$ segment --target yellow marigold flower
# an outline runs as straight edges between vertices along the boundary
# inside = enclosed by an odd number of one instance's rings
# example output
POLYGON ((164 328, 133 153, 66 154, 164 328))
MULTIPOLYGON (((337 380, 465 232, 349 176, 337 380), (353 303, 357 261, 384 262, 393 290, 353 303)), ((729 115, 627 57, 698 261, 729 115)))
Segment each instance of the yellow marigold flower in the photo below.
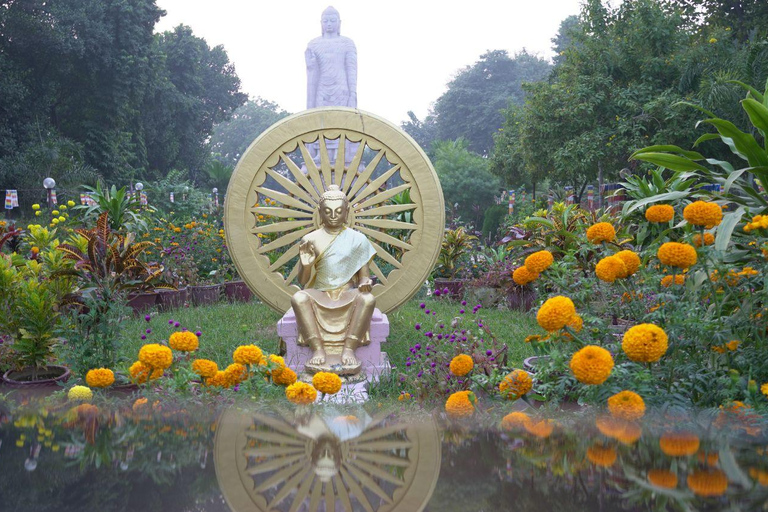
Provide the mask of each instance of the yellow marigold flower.
POLYGON ((768 399, 768 383, 764 383, 761 387, 760 389, 761 393, 763 393, 768 399))
POLYGON ((768 486, 768 471, 762 470, 754 467, 749 469, 749 474, 752 479, 756 481, 759 485, 764 486, 768 486))
POLYGON ((530 417, 526 413, 517 411, 508 414, 503 417, 501 423, 501 428, 504 430, 515 430, 519 429, 524 428, 525 424, 530 421, 530 417))
POLYGON ((514 270, 512 274, 513 281, 518 285, 523 286, 528 284, 536 280, 540 275, 536 273, 532 273, 526 266, 521 266, 514 270))
POLYGON ((217 364, 213 361, 205 359, 195 359, 192 363, 192 371, 197 374, 201 377, 206 378, 214 377, 219 370, 217 364))
POLYGON ((260 364, 263 356, 261 349, 254 345, 244 345, 236 348, 233 355, 233 359, 235 363, 246 364, 260 364))
POLYGON ((672 457, 681 457, 693 455, 698 451, 700 444, 700 440, 698 436, 690 432, 672 432, 663 434, 659 439, 659 445, 663 453, 672 457))
POLYGON ((298 405, 305 405, 313 403, 317 397, 317 390, 312 386, 304 382, 298 381, 286 388, 286 398, 291 402, 298 405))
POLYGON ((68 400, 73 401, 90 402, 93 397, 93 393, 91 389, 85 386, 77 385, 71 388, 68 392, 68 400))
POLYGON ((105 368, 100 368, 98 369, 93 369, 88 371, 86 375, 86 382, 89 387, 94 388, 102 388, 110 386, 114 383, 115 379, 113 371, 105 368))
POLYGON ((279 367, 284 367, 286 366, 284 358, 275 354, 270 354, 267 359, 271 363, 273 363, 273 365, 277 365, 279 367))
POLYGON ((449 396, 445 405, 445 410, 450 417, 457 418, 467 417, 473 414, 475 409, 474 404, 476 400, 474 393, 470 391, 458 391, 449 396))
POLYGON ((35 211, 40 210, 40 205, 36 203, 32 205, 32 209, 35 211))
POLYGON ((162 377, 164 368, 154 368, 140 361, 137 361, 130 367, 129 372, 134 383, 141 384, 147 382, 147 380, 154 380, 162 377))
POLYGON ((283 367, 282 369, 273 371, 272 376, 273 382, 278 385, 289 386, 297 381, 297 375, 291 368, 287 367, 283 367))
POLYGON ((577 333, 583 329, 583 320, 581 316, 576 313, 571 319, 567 325, 570 329, 577 333))
POLYGON ((663 278, 660 283, 662 287, 668 287, 672 285, 674 280, 675 285, 684 285, 685 276, 680 274, 677 275, 668 275, 663 278))
POLYGON ((728 350, 733 351, 737 350, 738 346, 740 345, 740 341, 738 340, 732 340, 725 344, 725 346, 728 350))
POLYGON ((318 372, 313 376, 312 383, 313 387, 319 392, 332 395, 337 393, 341 390, 342 383, 340 378, 337 374, 328 372, 318 372))
POLYGON ((560 330, 571 321, 572 317, 576 314, 575 307, 570 298, 562 296, 557 296, 547 300, 541 307, 537 314, 537 321, 541 327, 550 332, 554 332, 560 330))
POLYGON ((586 455, 588 460, 594 464, 601 467, 610 467, 616 461, 617 455, 615 448, 598 443, 588 447, 586 455))
POLYGON ((647 478, 651 484, 661 488, 670 489, 676 488, 678 484, 678 478, 676 474, 666 469, 653 469, 648 471, 647 478))
POLYGON ((622 348, 630 360, 643 363, 650 363, 658 361, 666 352, 668 347, 668 337, 664 330, 653 324, 640 324, 629 329, 623 335, 622 348))
POLYGON ((545 341, 549 339, 549 335, 545 336, 537 335, 528 335, 524 340, 525 343, 530 343, 534 341, 538 341, 541 342, 545 341))
POLYGON ((398 397, 398 401, 405 401, 411 399, 411 394, 409 393, 401 393, 398 397))
POLYGON ((189 352, 197 350, 199 345, 199 340, 196 334, 189 331, 182 331, 178 332, 174 332, 169 339, 169 345, 171 349, 183 352, 189 352))
POLYGON ((213 386, 225 388, 229 388, 231 386, 232 382, 229 375, 224 371, 219 370, 212 376, 206 379, 205 383, 209 386, 213 386))
POLYGON ((603 242, 609 242, 615 239, 615 229, 609 222, 601 222, 591 226, 587 231, 586 234, 588 241, 594 244, 599 244, 603 242))
POLYGON ((532 274, 539 274, 548 268, 554 261, 553 255, 549 251, 541 250, 530 255, 524 260, 524 265, 532 274))
POLYGON ((516 369, 504 377, 499 386, 500 393, 508 400, 516 400, 529 392, 532 387, 532 379, 529 373, 520 369, 516 369))
POLYGON ((68 200, 67 202, 67 206, 72 207, 76 206, 75 205, 75 202, 71 200, 68 200))
POLYGON ((143 397, 136 399, 133 405, 132 404, 132 409, 134 412, 138 412, 142 410, 146 407, 148 403, 148 399, 144 397, 143 397))
POLYGON ((233 384, 237 384, 244 381, 248 379, 248 368, 244 365, 237 363, 233 363, 228 366, 225 371, 229 379, 233 384))
POLYGON ((142 347, 139 352, 139 361, 156 369, 164 369, 170 367, 173 361, 173 356, 170 348, 159 344, 147 344, 142 347))
POLYGON ((464 354, 460 354, 452 359, 450 363, 450 371, 455 375, 461 377, 466 375, 473 369, 474 365, 473 359, 468 355, 464 354))
MULTIPOLYGON (((703 245, 707 246, 715 243, 715 236, 711 233, 704 233, 704 241, 703 245)), ((702 247, 702 239, 701 234, 695 234, 692 239, 694 247, 702 247)))
POLYGON ((609 256, 600 260, 595 267, 595 273, 599 279, 605 282, 613 283, 618 278, 628 275, 627 268, 622 259, 615 256, 609 256))
POLYGON ((700 496, 709 497, 720 496, 726 492, 728 485, 728 480, 724 472, 718 469, 698 469, 689 474, 687 478, 687 483, 690 490, 695 494, 700 496))
POLYGON ((607 402, 609 411, 612 416, 622 419, 632 421, 637 420, 643 417, 645 413, 645 404, 641 396, 632 391, 624 390, 608 398, 607 402))
POLYGON ((552 433, 554 429, 555 424, 554 420, 549 419, 545 419, 538 421, 538 422, 532 419, 530 421, 526 422, 523 426, 527 432, 531 433, 531 434, 541 438, 548 438, 552 433))
POLYGON ((720 224, 723 216, 721 207, 716 203, 701 201, 697 201, 685 206, 683 213, 684 218, 689 224, 706 227, 704 229, 709 229, 720 224))
POLYGON ((659 205, 654 205, 648 208, 645 212, 645 217, 649 222, 658 223, 666 223, 674 218, 674 209, 671 205, 661 204, 659 205))
POLYGON ((587 345, 571 356, 570 367, 577 380, 583 384, 596 385, 602 384, 609 376, 614 365, 613 357, 607 350, 601 347, 593 345, 587 345))
POLYGON ((685 269, 697 263, 697 255, 694 247, 687 244, 675 242, 666 242, 658 249, 657 256, 661 262, 666 265, 685 269))
POLYGON ((641 265, 641 261, 639 256, 636 252, 629 250, 621 250, 613 256, 620 258, 623 262, 626 268, 626 275, 620 275, 617 277, 624 278, 635 274, 641 265))

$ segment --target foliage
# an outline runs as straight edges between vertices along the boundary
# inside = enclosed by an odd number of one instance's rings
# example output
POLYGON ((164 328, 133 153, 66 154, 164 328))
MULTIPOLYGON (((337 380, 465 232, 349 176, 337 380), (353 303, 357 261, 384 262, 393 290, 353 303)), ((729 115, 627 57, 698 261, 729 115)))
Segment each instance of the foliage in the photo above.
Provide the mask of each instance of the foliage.
POLYGON ((492 205, 485 210, 482 227, 483 239, 490 241, 495 241, 498 237, 498 231, 504 219, 508 212, 508 205, 498 204, 500 205, 492 205))
POLYGON ((84 186, 90 193, 94 203, 93 205, 80 205, 73 207, 77 211, 83 211, 83 221, 87 223, 96 221, 101 215, 106 213, 109 220, 110 229, 114 231, 143 232, 147 230, 147 224, 146 213, 142 208, 137 194, 130 195, 125 187, 118 189, 113 184, 110 189, 102 188, 101 183, 97 182, 96 187, 84 186))
POLYGON ((437 138, 436 120, 434 115, 428 114, 423 121, 418 119, 413 111, 408 111, 408 121, 401 122, 401 128, 408 133, 429 156, 432 156, 432 145, 437 138))
POLYGON ((445 277, 451 279, 455 278, 460 269, 460 262, 467 254, 472 247, 472 242, 478 238, 468 233, 463 226, 455 229, 447 229, 444 235, 435 271, 435 275, 439 277, 445 277))

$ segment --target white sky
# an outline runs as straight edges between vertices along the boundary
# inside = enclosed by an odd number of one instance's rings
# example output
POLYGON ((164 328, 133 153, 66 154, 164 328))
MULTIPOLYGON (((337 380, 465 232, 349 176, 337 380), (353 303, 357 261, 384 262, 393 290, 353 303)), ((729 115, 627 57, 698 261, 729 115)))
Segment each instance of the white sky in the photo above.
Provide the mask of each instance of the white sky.
POLYGON ((205 39, 210 46, 223 45, 235 67, 245 93, 274 101, 290 113, 306 109, 306 74, 304 51, 309 40, 320 35, 320 14, 330 4, 339 10, 342 19, 341 34, 354 39, 358 52, 358 108, 384 117, 397 124, 407 118, 407 111, 413 110, 422 120, 432 103, 445 91, 446 85, 457 71, 475 62, 485 50, 505 49, 512 55, 524 48, 540 57, 552 59, 551 42, 564 18, 579 12, 580 0, 476 0, 468 2, 421 0, 382 0, 375 2, 364 0, 158 0, 158 5, 168 13, 155 28, 159 31, 168 30, 182 23, 191 27, 196 35, 205 39))

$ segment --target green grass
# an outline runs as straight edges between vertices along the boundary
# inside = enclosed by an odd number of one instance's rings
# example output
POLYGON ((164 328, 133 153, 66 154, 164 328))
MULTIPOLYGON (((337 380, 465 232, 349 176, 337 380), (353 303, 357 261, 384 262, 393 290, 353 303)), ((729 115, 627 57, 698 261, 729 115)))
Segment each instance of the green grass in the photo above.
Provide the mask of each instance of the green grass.
MULTIPOLYGON (((276 353, 278 346, 276 324, 281 316, 265 304, 255 301, 250 303, 221 303, 212 306, 183 308, 172 312, 152 313, 150 322, 146 322, 143 315, 127 320, 121 333, 120 358, 126 368, 137 359, 139 349, 143 344, 164 341, 176 330, 168 321, 173 320, 189 330, 202 332, 198 357, 211 359, 224 366, 230 363, 232 352, 237 345, 255 343, 268 353, 276 353), (140 338, 147 328, 153 329, 145 341, 140 338)), ((491 310, 481 309, 477 314, 492 331, 499 342, 508 346, 508 365, 519 367, 525 357, 533 355, 531 348, 522 340, 530 334, 542 332, 532 315, 510 310, 491 310)), ((388 353, 392 365, 402 367, 411 346, 424 339, 423 333, 430 328, 428 317, 419 306, 421 300, 415 299, 389 314, 390 332, 387 343, 381 348, 388 353), (421 331, 414 330, 415 323, 421 323, 423 327, 421 331)), ((442 321, 447 322, 459 314, 460 303, 441 300, 426 300, 427 308, 438 313, 430 318, 432 322, 442 321)), ((472 317, 472 310, 469 304, 465 317, 472 317)))

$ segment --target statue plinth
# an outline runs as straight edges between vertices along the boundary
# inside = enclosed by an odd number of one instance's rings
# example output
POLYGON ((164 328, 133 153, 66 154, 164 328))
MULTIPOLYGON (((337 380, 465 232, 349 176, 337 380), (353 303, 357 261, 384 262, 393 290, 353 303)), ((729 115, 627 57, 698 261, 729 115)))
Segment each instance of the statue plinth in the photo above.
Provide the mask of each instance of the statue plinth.
MULTIPOLYGON (((334 373, 338 373, 342 377, 352 377, 356 375, 365 380, 378 380, 379 376, 388 374, 391 369, 386 352, 382 352, 380 345, 386 341, 390 328, 387 315, 382 313, 379 309, 375 309, 371 320, 369 334, 371 342, 367 345, 361 346, 354 352, 362 366, 355 368, 346 368, 341 364, 340 355, 329 349, 327 353, 327 363, 333 367, 334 373)), ((285 361, 298 375, 305 374, 312 374, 318 371, 327 371, 327 368, 315 368, 307 364, 312 355, 312 348, 298 345, 299 332, 295 314, 290 308, 277 324, 277 334, 285 345, 285 361)))

